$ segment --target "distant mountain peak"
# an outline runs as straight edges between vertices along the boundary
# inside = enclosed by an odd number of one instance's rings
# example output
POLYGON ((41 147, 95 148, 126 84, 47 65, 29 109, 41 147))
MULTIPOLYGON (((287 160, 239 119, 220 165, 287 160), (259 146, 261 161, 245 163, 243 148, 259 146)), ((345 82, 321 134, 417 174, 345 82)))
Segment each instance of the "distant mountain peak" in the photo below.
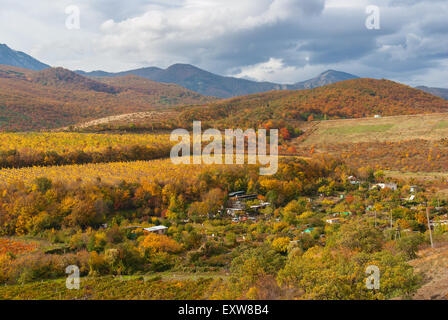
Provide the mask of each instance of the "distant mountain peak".
POLYGON ((444 88, 439 88, 423 86, 419 86, 415 88, 426 92, 431 94, 445 99, 448 100, 448 89, 444 88))
POLYGON ((0 64, 5 65, 23 68, 33 70, 41 70, 51 67, 48 65, 43 63, 24 53, 20 51, 16 51, 10 48, 5 44, 0 44, 0 64))
POLYGON ((350 74, 345 72, 335 70, 331 69, 327 70, 321 73, 320 76, 327 75, 345 75, 354 76, 350 74))
POLYGON ((291 89, 311 89, 335 83, 341 81, 356 79, 359 79, 359 77, 345 72, 333 70, 331 69, 325 71, 316 77, 309 80, 297 83, 288 87, 291 89))
POLYGON ((167 69, 178 68, 189 68, 197 70, 201 70, 201 69, 195 66, 190 64, 181 63, 178 63, 174 64, 168 67, 167 69))
POLYGON ((193 65, 189 64, 179 63, 175 63, 177 64, 174 64, 165 69, 164 71, 176 70, 187 71, 200 72, 211 73, 207 71, 193 65))
POLYGON ((321 75, 323 75, 335 73, 339 73, 340 72, 332 69, 328 69, 330 70, 327 70, 321 73, 321 75))

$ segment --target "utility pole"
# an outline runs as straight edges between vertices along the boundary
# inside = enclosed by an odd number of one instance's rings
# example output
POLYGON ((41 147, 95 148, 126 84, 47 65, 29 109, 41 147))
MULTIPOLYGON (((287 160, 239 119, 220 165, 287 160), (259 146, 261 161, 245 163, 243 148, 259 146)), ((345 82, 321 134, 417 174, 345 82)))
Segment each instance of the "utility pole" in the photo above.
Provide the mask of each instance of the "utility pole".
POLYGON ((434 248, 434 245, 432 235, 432 231, 430 221, 430 207, 426 206, 426 211, 428 224, 429 232, 430 237, 431 247, 434 248))
POLYGON ((393 221, 392 210, 390 210, 390 227, 393 228, 393 221))
POLYGON ((392 241, 394 236, 393 233, 393 221, 392 210, 390 210, 390 223, 391 239, 392 241))
POLYGON ((374 226, 376 229, 377 223, 377 212, 375 209, 375 215, 374 226))

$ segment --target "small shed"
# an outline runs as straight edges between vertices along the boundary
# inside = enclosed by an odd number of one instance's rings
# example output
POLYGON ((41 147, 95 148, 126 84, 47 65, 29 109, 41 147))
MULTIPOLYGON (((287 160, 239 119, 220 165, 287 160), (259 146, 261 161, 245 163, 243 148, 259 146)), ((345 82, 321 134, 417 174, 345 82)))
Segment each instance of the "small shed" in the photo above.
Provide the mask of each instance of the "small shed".
POLYGON ((304 233, 310 233, 316 229, 313 228, 309 228, 305 230, 304 233))
POLYGON ((390 189, 394 191, 396 191, 398 189, 398 185, 395 183, 379 183, 372 186, 371 189, 376 189, 374 188, 381 189, 390 189))
POLYGON ((328 224, 337 224, 341 222, 342 221, 338 218, 335 218, 331 219, 327 219, 326 222, 328 224))
POLYGON ((146 232, 150 233, 165 234, 167 231, 168 227, 164 226, 156 226, 154 227, 146 228, 142 229, 146 232))
POLYGON ((360 183, 360 181, 354 176, 349 176, 348 179, 349 183, 353 185, 361 184, 360 183))
POLYGON ((238 196, 241 196, 245 194, 245 192, 243 191, 236 191, 238 192, 233 192, 228 194, 228 197, 231 198, 238 196))
POLYGON ((244 214, 244 210, 239 208, 227 208, 227 214, 231 216, 235 216, 244 214))

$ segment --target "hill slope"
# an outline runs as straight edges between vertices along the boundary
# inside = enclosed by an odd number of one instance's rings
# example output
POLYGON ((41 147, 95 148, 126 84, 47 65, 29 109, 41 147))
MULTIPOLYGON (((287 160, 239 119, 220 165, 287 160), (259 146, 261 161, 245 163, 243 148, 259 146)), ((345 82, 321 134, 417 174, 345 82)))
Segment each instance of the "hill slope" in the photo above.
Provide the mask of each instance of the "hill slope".
POLYGON ((89 90, 98 92, 111 93, 119 93, 120 90, 112 86, 99 82, 93 80, 79 75, 75 73, 65 69, 61 68, 49 68, 44 70, 33 73, 30 74, 30 79, 34 82, 41 85, 45 86, 49 86, 57 88, 76 90, 89 90))
POLYGON ((195 120, 207 121, 221 127, 234 127, 238 125, 244 127, 257 127, 269 120, 298 121, 304 121, 310 118, 319 119, 358 118, 376 115, 381 115, 385 116, 444 112, 448 111, 448 101, 413 88, 387 80, 361 79, 349 80, 326 86, 309 90, 275 91, 219 101, 206 106, 189 109, 182 112, 180 119, 186 124, 195 120))
POLYGON ((155 81, 165 83, 175 83, 191 90, 207 96, 213 96, 221 98, 227 98, 276 90, 287 89, 291 90, 298 89, 309 89, 345 80, 358 78, 357 76, 332 70, 329 70, 310 80, 290 85, 284 85, 268 82, 259 82, 238 78, 217 75, 187 64, 175 64, 166 69, 162 69, 154 67, 133 70, 117 73, 109 73, 101 71, 97 71, 86 73, 82 71, 75 71, 80 74, 93 77, 111 77, 127 75, 137 75, 155 81))
POLYGON ((448 113, 435 113, 434 114, 406 115, 386 117, 377 119, 372 117, 368 118, 319 121, 310 122, 302 128, 306 134, 300 139, 303 146, 330 145, 340 143, 382 142, 400 142, 419 139, 431 141, 440 141, 448 136, 448 113))
POLYGON ((205 103, 212 100, 176 85, 166 85, 152 82, 142 78, 135 77, 131 79, 124 77, 115 78, 112 84, 103 82, 99 79, 92 80, 61 68, 34 71, 6 66, 0 66, 0 130, 35 130, 56 128, 109 116, 135 112, 143 112, 164 109, 177 105, 205 103))
POLYGON ((0 64, 12 66, 34 70, 42 70, 50 67, 49 65, 45 64, 22 52, 13 50, 5 44, 0 44, 0 64))
MULTIPOLYGON (((448 113, 437 113, 433 114, 406 115, 377 118, 346 119, 321 121, 311 121, 303 124, 300 129, 305 133, 298 138, 287 142, 296 153, 302 156, 310 156, 317 153, 330 154, 342 158, 344 162, 356 168, 367 167, 375 169, 394 170, 400 178, 405 178, 401 172, 413 172, 424 173, 447 172, 448 166, 446 159, 448 155, 448 113)), ((433 179, 436 175, 440 181, 440 174, 431 175, 433 179)))
POLYGON ((102 126, 95 127, 81 123, 80 127, 91 130, 109 130, 130 128, 130 123, 135 124, 134 129, 145 130, 169 129, 182 127, 190 128, 194 120, 201 120, 204 126, 209 126, 222 129, 231 128, 284 127, 288 125, 295 127, 302 127, 309 120, 330 119, 341 119, 371 117, 378 115, 385 116, 448 112, 448 101, 416 89, 387 80, 356 79, 308 90, 291 90, 275 91, 217 101, 195 106, 184 106, 175 108, 164 116, 159 114, 136 114, 128 115, 124 118, 100 119, 95 123, 102 126))

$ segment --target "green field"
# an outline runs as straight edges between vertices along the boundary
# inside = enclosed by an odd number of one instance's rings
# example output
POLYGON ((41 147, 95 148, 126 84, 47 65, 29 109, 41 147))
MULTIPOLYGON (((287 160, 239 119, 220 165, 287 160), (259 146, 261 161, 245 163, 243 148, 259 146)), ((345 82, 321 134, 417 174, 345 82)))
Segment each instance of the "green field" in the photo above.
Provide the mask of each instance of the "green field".
POLYGON ((394 127, 394 125, 392 124, 385 124, 383 125, 369 125, 349 126, 345 126, 330 128, 326 130, 326 133, 331 134, 348 134, 363 133, 380 132, 384 132, 394 127))
POLYGON ((448 121, 446 120, 442 120, 444 121, 439 121, 435 128, 436 129, 444 129, 448 128, 448 121))

